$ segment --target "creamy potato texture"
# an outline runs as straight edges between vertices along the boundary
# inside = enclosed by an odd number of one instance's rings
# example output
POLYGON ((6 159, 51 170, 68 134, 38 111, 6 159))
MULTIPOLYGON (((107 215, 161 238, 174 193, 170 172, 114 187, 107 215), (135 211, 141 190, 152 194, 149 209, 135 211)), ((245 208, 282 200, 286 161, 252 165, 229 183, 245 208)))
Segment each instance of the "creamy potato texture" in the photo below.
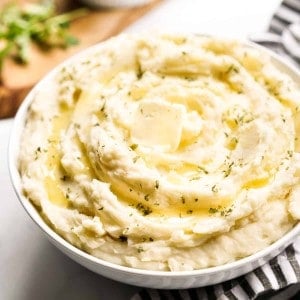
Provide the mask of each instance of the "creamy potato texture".
POLYGON ((171 271, 191 270, 224 264, 252 254, 266 247, 281 237, 297 223, 300 217, 300 158, 299 123, 300 93, 297 85, 271 62, 271 58, 264 52, 236 41, 189 35, 120 35, 89 51, 86 55, 59 69, 52 78, 37 88, 29 110, 22 138, 19 161, 24 193, 36 206, 43 217, 58 234, 77 247, 95 256, 114 263, 136 268, 171 271))

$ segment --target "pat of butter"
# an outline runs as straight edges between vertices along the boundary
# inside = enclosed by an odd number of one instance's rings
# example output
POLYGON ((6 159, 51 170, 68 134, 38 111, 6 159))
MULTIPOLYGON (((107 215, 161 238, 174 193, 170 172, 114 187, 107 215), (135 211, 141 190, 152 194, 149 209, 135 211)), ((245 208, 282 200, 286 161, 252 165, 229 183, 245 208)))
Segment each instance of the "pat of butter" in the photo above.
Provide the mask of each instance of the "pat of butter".
POLYGON ((173 104, 153 99, 154 100, 144 100, 139 103, 134 115, 134 119, 131 134, 132 139, 135 143, 147 146, 161 146, 170 151, 174 151, 178 148, 181 138, 183 123, 183 118, 185 111, 184 106, 177 104, 173 104))

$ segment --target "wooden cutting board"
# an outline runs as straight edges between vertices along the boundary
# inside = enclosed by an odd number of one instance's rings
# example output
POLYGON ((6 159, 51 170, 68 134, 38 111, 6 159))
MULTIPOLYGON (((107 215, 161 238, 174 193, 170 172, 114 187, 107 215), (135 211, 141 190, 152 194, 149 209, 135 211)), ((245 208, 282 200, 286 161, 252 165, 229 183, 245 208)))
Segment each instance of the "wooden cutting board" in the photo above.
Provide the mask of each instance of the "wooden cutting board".
MULTIPOLYGON (((54 49, 44 52, 34 45, 31 45, 30 52, 30 62, 26 65, 19 65, 9 58, 5 60, 2 71, 2 79, 0 83, 0 118, 4 118, 13 117, 22 101, 34 84, 40 79, 50 70, 68 57, 81 50, 117 34, 130 24, 156 6, 161 0, 155 0, 148 5, 132 8, 104 9, 92 10, 85 16, 73 21, 70 27, 70 33, 77 37, 80 42, 78 45, 65 49, 54 49)), ((72 0, 57 0, 58 11, 65 11, 83 6, 72 0)), ((0 0, 0 7, 5 4, 8 0, 0 0)), ((17 1, 20 2, 31 2, 29 1, 17 1)))

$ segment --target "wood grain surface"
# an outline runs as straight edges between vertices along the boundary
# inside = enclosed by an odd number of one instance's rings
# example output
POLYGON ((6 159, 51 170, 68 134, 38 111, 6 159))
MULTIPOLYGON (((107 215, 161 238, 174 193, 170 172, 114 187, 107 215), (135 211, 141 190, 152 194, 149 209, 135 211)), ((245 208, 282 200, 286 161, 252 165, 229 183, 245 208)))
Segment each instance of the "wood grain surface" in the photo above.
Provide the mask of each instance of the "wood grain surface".
MULTIPOLYGON (((11 59, 5 59, 3 66, 0 84, 0 118, 4 118, 13 117, 29 90, 50 70, 65 59, 81 50, 106 39, 119 33, 130 24, 146 13, 161 1, 155 0, 150 4, 143 6, 132 8, 104 9, 90 10, 87 15, 72 22, 70 28, 70 32, 79 39, 80 43, 67 49, 52 49, 47 51, 43 51, 33 44, 30 48, 30 59, 28 65, 21 65, 17 64, 11 59)), ((78 2, 70 0, 56 0, 57 10, 61 12, 80 7, 83 7, 78 2)), ((0 0, 0 7, 10 1, 4 0, 0 0)), ((21 3, 34 1, 13 1, 21 3)))

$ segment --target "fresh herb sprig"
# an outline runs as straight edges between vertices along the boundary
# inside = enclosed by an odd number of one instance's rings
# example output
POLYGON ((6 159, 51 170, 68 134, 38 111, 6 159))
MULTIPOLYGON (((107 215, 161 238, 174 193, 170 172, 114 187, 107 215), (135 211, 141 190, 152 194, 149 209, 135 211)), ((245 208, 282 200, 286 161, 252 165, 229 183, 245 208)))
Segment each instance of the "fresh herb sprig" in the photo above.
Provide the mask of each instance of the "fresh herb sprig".
POLYGON ((9 4, 3 7, 2 11, 0 13, 0 72, 2 68, 4 59, 11 56, 16 62, 26 64, 29 60, 29 47, 31 42, 32 42, 38 45, 43 49, 47 49, 55 47, 65 48, 77 44, 78 42, 77 38, 69 34, 68 28, 71 21, 86 14, 88 10, 84 9, 79 9, 64 14, 56 15, 55 7, 52 1, 48 1, 41 3, 32 3, 22 6, 18 4, 9 4))

